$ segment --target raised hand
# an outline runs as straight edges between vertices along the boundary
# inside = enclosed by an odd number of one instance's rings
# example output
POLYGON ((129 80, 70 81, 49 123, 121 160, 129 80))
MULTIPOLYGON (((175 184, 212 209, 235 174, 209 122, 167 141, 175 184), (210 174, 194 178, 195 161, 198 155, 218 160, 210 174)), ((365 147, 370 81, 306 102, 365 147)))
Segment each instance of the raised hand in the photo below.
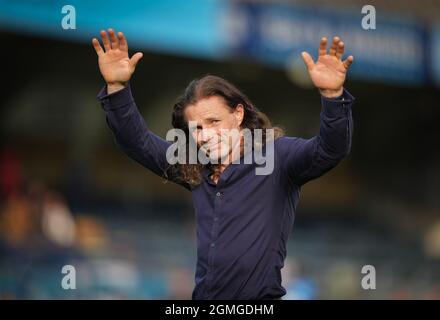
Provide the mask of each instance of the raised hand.
POLYGON ((344 43, 339 37, 335 36, 329 51, 328 53, 326 48, 327 44, 327 38, 323 37, 320 42, 318 59, 315 63, 309 53, 305 52, 302 53, 302 57, 306 65, 312 81, 319 90, 322 95, 331 98, 340 96, 343 91, 343 87, 348 69, 354 59, 352 55, 343 61, 341 59, 344 53, 344 43))
POLYGON ((93 46, 98 56, 99 69, 103 77, 107 84, 107 89, 109 93, 122 89, 130 79, 135 70, 137 64, 143 55, 141 52, 136 52, 130 59, 128 53, 128 47, 126 39, 122 32, 118 32, 116 35, 113 29, 108 29, 108 36, 106 31, 102 30, 100 33, 104 49, 101 46, 97 38, 93 38, 92 41, 93 46))

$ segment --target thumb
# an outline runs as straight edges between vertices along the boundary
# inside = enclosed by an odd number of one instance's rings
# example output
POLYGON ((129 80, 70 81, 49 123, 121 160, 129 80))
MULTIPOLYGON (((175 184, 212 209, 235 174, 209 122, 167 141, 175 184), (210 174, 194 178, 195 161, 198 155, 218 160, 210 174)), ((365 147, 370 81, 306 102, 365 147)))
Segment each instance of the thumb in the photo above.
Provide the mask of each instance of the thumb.
POLYGON ((302 55, 303 60, 308 70, 311 70, 313 68, 314 64, 313 58, 308 53, 304 51, 301 55, 302 55))
POLYGON ((130 60, 130 64, 134 67, 136 67, 137 63, 140 61, 143 56, 144 55, 140 52, 135 53, 133 56, 132 56, 130 60))

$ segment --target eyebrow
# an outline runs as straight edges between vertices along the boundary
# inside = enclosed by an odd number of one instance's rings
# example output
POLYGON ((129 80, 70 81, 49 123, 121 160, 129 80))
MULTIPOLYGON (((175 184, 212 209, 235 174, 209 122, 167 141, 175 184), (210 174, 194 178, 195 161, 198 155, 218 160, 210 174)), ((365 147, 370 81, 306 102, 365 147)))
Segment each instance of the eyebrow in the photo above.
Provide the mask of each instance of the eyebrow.
POLYGON ((212 116, 205 119, 207 121, 215 120, 218 120, 219 117, 212 116))
MULTIPOLYGON (((202 122, 205 121, 219 120, 219 117, 214 116, 210 116, 202 120, 202 122)), ((199 121, 197 121, 197 126, 200 126, 199 121)))

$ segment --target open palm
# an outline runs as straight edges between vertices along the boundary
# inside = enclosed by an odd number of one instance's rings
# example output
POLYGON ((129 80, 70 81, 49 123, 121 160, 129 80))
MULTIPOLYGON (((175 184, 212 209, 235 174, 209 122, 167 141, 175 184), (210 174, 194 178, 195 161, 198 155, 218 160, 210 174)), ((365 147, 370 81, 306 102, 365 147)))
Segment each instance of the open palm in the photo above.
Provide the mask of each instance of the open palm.
POLYGON ((108 29, 108 36, 106 31, 101 31, 100 33, 105 51, 101 46, 99 42, 96 38, 93 38, 92 42, 98 56, 98 60, 100 71, 105 81, 109 84, 125 84, 131 77, 139 60, 142 58, 142 53, 138 52, 129 59, 127 42, 122 32, 120 32, 116 35, 113 29, 108 29))
POLYGON ((303 51, 302 56, 307 68, 312 81, 317 88, 319 88, 322 93, 327 93, 331 96, 336 96, 341 94, 343 85, 345 81, 346 75, 349 67, 353 61, 353 56, 350 55, 346 60, 342 61, 341 59, 344 52, 344 44, 339 37, 334 37, 329 51, 328 53, 326 48, 327 42, 327 38, 323 37, 320 42, 318 59, 315 63, 309 53, 303 51))

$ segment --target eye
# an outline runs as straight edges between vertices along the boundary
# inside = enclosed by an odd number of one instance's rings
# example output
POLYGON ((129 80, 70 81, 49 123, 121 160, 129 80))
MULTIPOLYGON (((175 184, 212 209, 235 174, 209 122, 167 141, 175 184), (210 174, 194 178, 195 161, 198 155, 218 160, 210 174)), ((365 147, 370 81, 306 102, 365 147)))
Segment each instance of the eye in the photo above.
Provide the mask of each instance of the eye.
POLYGON ((217 119, 210 121, 213 123, 217 123, 221 121, 219 120, 215 120, 217 119))

